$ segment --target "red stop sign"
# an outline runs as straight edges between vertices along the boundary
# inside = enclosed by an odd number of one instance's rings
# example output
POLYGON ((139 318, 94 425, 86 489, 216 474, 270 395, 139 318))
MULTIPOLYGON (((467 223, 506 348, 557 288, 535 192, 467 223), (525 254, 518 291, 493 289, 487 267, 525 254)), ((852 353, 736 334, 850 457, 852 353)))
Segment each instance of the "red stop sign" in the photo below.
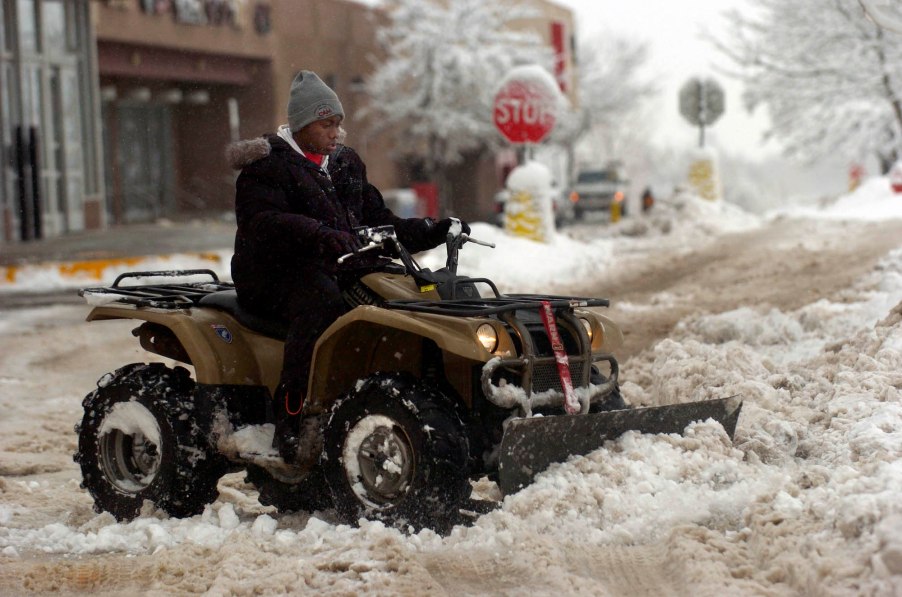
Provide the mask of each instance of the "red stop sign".
POLYGON ((503 136, 512 143, 540 143, 551 131, 556 123, 555 110, 555 90, 548 90, 541 80, 529 79, 512 79, 503 85, 496 95, 494 103, 493 118, 494 123, 503 136))

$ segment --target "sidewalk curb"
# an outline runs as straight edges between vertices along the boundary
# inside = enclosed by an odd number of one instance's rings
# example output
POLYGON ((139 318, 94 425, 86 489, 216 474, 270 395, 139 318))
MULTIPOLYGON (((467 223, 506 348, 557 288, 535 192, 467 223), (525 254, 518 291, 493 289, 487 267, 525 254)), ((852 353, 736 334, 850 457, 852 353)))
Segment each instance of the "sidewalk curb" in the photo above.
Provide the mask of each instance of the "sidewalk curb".
POLYGON ((45 273, 55 274, 64 279, 71 279, 75 278, 101 281, 107 268, 138 268, 143 263, 151 261, 171 260, 177 257, 184 258, 193 258, 218 264, 228 266, 228 259, 223 257, 222 253, 210 251, 165 254, 75 261, 53 261, 14 265, 0 266, 0 288, 7 286, 13 286, 22 279, 24 274, 31 275, 45 273))

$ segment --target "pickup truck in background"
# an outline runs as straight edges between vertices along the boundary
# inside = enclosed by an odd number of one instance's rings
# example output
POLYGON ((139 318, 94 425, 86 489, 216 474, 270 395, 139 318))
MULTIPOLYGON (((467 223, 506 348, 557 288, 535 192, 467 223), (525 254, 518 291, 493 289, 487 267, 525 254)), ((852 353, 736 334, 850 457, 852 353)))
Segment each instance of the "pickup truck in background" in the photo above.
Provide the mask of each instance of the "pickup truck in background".
POLYGON ((628 183, 618 162, 612 162, 602 168, 584 168, 579 170, 570 194, 570 200, 573 206, 574 216, 579 220, 588 212, 606 212, 610 214, 612 203, 619 201, 622 215, 626 215, 626 194, 628 183))

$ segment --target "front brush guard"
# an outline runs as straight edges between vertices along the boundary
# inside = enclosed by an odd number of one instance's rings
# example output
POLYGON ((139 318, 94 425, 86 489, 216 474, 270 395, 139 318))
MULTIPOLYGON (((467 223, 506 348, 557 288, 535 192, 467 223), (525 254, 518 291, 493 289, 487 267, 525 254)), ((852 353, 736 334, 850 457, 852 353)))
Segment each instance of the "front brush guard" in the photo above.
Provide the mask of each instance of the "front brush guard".
MULTIPOLYGON (((504 409, 518 408, 521 416, 530 417, 534 407, 563 407, 565 402, 564 391, 548 390, 534 395, 532 391, 533 374, 537 366, 546 365, 557 367, 556 356, 539 356, 528 328, 513 312, 500 313, 500 318, 507 323, 519 339, 522 347, 520 356, 513 358, 494 357, 483 366, 481 377, 481 386, 486 399, 494 405, 504 409), (492 376, 499 366, 519 372, 520 382, 519 391, 511 391, 492 382, 492 376)), ((591 403, 601 400, 617 388, 619 368, 615 358, 608 353, 591 353, 591 342, 585 330, 570 309, 556 309, 556 317, 578 340, 580 353, 567 355, 570 364, 583 364, 581 378, 571 380, 580 402, 580 414, 588 414, 591 403), (604 360, 609 363, 610 374, 607 380, 600 384, 590 384, 592 363, 604 360)))
MULTIPOLYGON (((533 357, 505 358, 498 357, 491 359, 482 367, 481 386, 486 399, 494 405, 507 410, 518 408, 521 416, 531 417, 534 408, 549 407, 564 407, 565 395, 562 391, 550 390, 535 394, 531 392, 533 372, 537 365, 556 365, 555 357, 533 357), (498 368, 512 369, 520 372, 521 385, 512 391, 506 386, 498 386, 493 383, 492 378, 498 368)), ((618 363, 611 355, 592 355, 588 357, 567 355, 571 364, 583 362, 589 365, 582 368, 589 375, 592 362, 607 361, 611 369, 609 378, 601 384, 591 384, 586 380, 574 389, 580 402, 580 414, 588 413, 591 404, 600 401, 614 391, 618 383, 618 363)))

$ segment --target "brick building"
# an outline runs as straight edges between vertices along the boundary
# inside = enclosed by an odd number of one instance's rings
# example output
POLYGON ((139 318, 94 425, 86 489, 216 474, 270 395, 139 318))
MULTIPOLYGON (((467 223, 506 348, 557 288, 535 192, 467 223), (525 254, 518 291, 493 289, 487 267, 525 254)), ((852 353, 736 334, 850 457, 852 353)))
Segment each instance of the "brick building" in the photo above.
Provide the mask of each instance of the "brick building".
MULTIPOLYGON (((25 0, 0 0, 6 30, 18 30, 0 56, 0 72, 15 71, 1 81, 4 94, 19 97, 18 113, 27 114, 35 93, 19 82, 40 78, 44 111, 34 110, 31 121, 5 115, 0 130, 4 140, 3 223, 1 240, 22 240, 111 225, 232 210, 235 174, 226 165, 222 151, 228 142, 267 133, 286 120, 285 109, 291 77, 300 69, 313 69, 337 91, 347 112, 348 142, 364 156, 371 181, 383 190, 410 186, 406 171, 394 162, 388 140, 372 134, 360 115, 367 100, 363 82, 373 66, 370 57, 377 53, 376 31, 385 14, 353 0, 25 0), (32 128, 38 137, 35 176, 26 167, 16 172, 13 157, 28 154, 28 143, 16 143, 16 130, 25 139, 32 128), (54 40, 62 17, 71 43, 62 50, 54 40)), ((545 0, 530 0, 543 15, 522 25, 539 31, 560 58, 555 70, 563 89, 573 93, 572 16, 568 10, 545 0)), ((504 154, 476 165, 460 215, 471 220, 488 218, 505 159, 504 154)))

